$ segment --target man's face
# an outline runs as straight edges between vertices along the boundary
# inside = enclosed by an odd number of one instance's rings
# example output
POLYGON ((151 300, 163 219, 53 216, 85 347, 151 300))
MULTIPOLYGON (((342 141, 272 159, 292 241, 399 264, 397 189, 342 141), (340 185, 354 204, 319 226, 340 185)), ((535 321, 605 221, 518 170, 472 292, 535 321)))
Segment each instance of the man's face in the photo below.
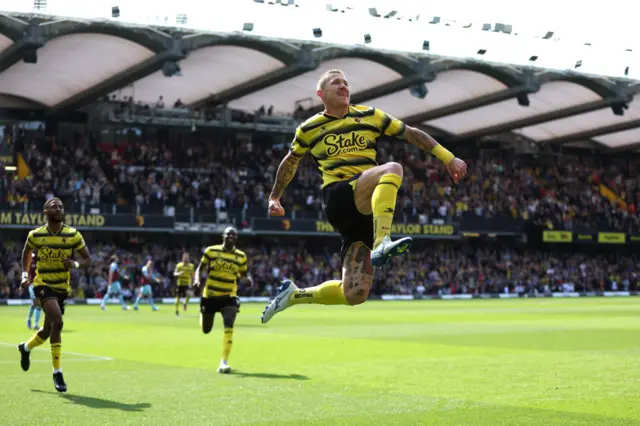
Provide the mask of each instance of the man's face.
POLYGON ((237 235, 236 231, 232 229, 229 229, 224 232, 223 237, 223 243, 227 246, 235 246, 235 245, 237 241, 237 235))
POLYGON ((64 219, 64 208, 62 202, 58 200, 50 201, 44 211, 44 213, 50 221, 55 222, 62 222, 64 219))
POLYGON ((346 77, 342 74, 337 73, 335 74, 331 74, 329 79, 326 83, 324 89, 318 90, 317 94, 322 100, 325 105, 331 108, 337 108, 348 107, 350 103, 350 91, 346 77))

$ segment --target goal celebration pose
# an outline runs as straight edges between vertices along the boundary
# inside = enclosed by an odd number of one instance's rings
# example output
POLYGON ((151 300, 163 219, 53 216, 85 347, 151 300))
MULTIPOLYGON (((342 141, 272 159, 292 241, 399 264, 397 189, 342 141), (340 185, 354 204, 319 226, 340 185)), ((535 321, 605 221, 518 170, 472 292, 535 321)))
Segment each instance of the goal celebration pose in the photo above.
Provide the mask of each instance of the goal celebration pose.
POLYGON ((412 239, 407 237, 393 241, 390 237, 397 194, 403 180, 403 167, 395 162, 378 165, 376 158, 377 139, 383 136, 400 138, 432 154, 441 160, 456 183, 466 174, 467 165, 423 131, 412 127, 376 108, 350 104, 349 83, 341 70, 329 70, 321 77, 317 85, 317 93, 325 107, 324 111, 311 117, 297 128, 288 153, 280 163, 269 200, 269 215, 284 216, 284 210, 279 201, 283 192, 295 175, 300 159, 306 154, 310 154, 322 175, 322 188, 327 219, 340 234, 342 242, 341 256, 343 271, 341 280, 331 280, 312 288, 300 289, 290 280, 284 280, 278 288, 275 296, 265 308, 261 320, 265 324, 276 314, 295 304, 305 303, 331 305, 357 305, 367 300, 374 276, 374 267, 381 267, 392 257, 404 254, 411 247, 412 239))

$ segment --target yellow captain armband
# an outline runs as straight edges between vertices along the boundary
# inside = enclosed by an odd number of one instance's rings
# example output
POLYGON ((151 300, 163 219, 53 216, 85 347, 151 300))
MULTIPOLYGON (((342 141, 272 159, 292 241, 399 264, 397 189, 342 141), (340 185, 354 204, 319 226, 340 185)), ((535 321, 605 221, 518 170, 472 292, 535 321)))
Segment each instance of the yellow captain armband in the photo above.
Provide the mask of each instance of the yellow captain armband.
POLYGON ((439 144, 432 148, 431 153, 446 165, 448 165, 455 157, 452 153, 442 146, 442 145, 439 144))

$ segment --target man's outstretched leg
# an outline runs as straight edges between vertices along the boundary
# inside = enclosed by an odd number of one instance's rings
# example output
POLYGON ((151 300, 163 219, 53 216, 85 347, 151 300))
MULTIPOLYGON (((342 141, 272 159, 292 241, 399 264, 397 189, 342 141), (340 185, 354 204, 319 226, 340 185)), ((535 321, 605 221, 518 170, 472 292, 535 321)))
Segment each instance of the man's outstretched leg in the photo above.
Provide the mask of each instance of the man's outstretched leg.
POLYGON ((278 287, 276 295, 266 307, 261 318, 262 323, 266 323, 277 313, 297 304, 350 305, 360 304, 367 300, 374 276, 374 272, 370 257, 371 252, 362 242, 356 242, 350 246, 345 255, 343 262, 343 280, 330 280, 312 288, 299 289, 291 280, 284 280, 282 285, 278 287))
POLYGON ((374 242, 371 257, 373 266, 378 267, 383 266, 392 257, 403 254, 411 247, 412 239, 407 237, 392 241, 390 237, 398 190, 402 184, 403 170, 400 164, 392 162, 365 171, 355 182, 354 197, 356 207, 362 215, 373 215, 374 229, 374 242))

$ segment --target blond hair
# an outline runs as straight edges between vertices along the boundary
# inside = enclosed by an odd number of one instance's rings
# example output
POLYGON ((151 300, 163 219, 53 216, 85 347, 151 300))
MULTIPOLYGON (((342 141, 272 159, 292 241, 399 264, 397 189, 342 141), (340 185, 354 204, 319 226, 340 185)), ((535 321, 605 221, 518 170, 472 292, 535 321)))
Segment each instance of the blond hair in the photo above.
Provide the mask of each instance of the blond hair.
POLYGON ((332 69, 327 71, 320 77, 320 78, 317 84, 317 90, 323 90, 327 87, 326 86, 329 81, 334 75, 339 74, 344 75, 344 71, 337 69, 332 69))

